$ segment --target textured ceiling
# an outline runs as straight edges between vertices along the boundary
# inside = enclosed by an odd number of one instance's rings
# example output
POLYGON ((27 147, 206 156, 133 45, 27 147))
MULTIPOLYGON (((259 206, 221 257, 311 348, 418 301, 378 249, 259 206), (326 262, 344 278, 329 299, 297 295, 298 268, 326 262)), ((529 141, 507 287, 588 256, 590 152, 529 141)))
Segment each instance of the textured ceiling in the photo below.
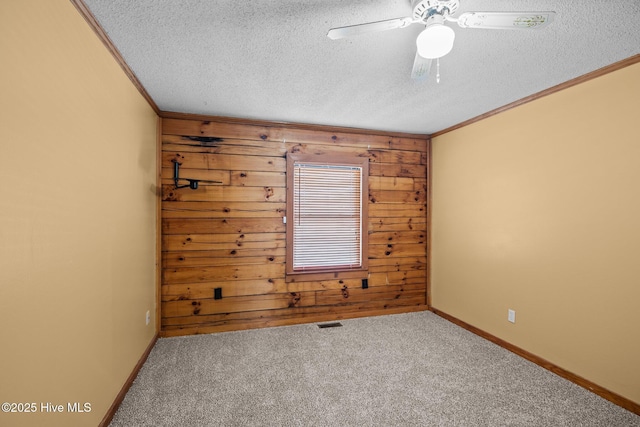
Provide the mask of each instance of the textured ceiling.
POLYGON ((160 110, 176 112, 428 134, 439 131, 537 92, 640 53, 640 0, 535 0, 462 0, 457 15, 467 11, 557 11, 555 21, 544 29, 529 31, 463 29, 450 22, 457 35, 452 52, 440 60, 441 81, 437 85, 434 74, 428 81, 415 81, 410 78, 415 52, 415 39, 424 26, 417 24, 401 29, 331 41, 325 34, 331 28, 411 15, 410 0, 276 0, 254 1, 226 0, 83 0, 160 110))

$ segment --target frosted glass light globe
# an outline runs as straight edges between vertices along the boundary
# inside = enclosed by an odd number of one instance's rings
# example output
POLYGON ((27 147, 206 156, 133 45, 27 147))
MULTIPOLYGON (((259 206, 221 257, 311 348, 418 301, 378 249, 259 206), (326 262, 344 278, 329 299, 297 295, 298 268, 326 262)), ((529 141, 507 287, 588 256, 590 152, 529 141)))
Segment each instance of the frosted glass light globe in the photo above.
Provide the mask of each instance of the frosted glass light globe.
POLYGON ((452 49, 455 37, 455 33, 453 29, 441 23, 433 23, 420 33, 416 40, 418 54, 423 58, 432 59, 439 58, 449 53, 452 49))

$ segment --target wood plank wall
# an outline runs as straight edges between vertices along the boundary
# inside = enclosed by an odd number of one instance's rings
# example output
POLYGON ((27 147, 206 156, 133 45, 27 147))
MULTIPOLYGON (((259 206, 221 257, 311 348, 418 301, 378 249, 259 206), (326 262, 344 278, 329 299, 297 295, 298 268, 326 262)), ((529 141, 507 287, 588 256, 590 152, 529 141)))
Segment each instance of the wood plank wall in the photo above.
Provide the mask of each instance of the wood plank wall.
POLYGON ((162 232, 161 336, 206 333, 422 310, 427 309, 427 194, 428 136, 355 133, 341 129, 258 123, 243 124, 234 121, 164 118, 162 129, 162 232), (290 152, 326 154, 342 153, 368 157, 370 162, 369 191, 369 289, 362 289, 360 278, 287 283, 285 279, 285 250, 286 154, 290 152), (181 162, 180 177, 221 181, 222 185, 202 186, 196 190, 173 188, 173 161, 181 162), (222 288, 222 299, 214 299, 214 288, 222 288))

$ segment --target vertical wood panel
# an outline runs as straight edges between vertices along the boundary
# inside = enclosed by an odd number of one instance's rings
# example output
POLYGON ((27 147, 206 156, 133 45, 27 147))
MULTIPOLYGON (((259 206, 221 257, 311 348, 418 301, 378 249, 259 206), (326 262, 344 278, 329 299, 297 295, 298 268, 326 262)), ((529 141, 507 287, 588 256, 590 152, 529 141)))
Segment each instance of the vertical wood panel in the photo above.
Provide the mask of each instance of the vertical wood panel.
POLYGON ((241 329, 413 311, 427 308, 427 255, 429 195, 427 191, 428 137, 381 135, 313 127, 270 125, 266 123, 252 124, 214 120, 164 119, 162 123, 161 182, 162 272, 159 303, 161 307, 161 334, 167 336, 241 329), (341 275, 332 280, 303 278, 288 283, 285 278, 285 249, 286 153, 299 153, 353 155, 370 159, 368 207, 369 289, 362 289, 360 278, 341 275), (203 186, 196 190, 173 188, 173 161, 180 161, 182 177, 222 181, 221 185, 203 186), (215 288, 221 288, 222 299, 214 299, 215 288))
POLYGON ((161 331, 161 303, 162 299, 161 282, 163 262, 163 249, 161 236, 162 232, 162 196, 161 192, 162 178, 162 169, 161 165, 162 155, 162 118, 158 118, 157 127, 156 152, 156 184, 155 188, 156 198, 156 222, 155 226, 156 230, 155 234, 156 238, 155 246, 156 254, 155 282, 156 284, 156 304, 154 312, 155 316, 155 327, 156 335, 161 331))

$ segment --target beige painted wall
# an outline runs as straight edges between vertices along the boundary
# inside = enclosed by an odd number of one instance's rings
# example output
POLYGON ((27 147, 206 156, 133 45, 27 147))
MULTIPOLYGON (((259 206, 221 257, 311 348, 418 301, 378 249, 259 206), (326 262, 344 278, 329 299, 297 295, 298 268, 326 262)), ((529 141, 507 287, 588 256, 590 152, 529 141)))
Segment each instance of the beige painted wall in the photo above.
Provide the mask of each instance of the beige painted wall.
POLYGON ((0 425, 98 425, 155 333, 155 153, 157 117, 69 0, 1 0, 0 9, 0 402, 36 402, 38 414, 0 413, 0 425), (41 402, 67 406, 67 402, 91 403, 91 412, 81 414, 41 413, 41 402), (151 310, 151 325, 145 326, 146 310, 151 310))
POLYGON ((640 404, 640 308, 640 126, 640 64, 636 64, 435 138, 433 144, 432 303, 434 307, 535 354, 635 402, 640 404), (516 324, 507 322, 508 308, 516 310, 516 324))

